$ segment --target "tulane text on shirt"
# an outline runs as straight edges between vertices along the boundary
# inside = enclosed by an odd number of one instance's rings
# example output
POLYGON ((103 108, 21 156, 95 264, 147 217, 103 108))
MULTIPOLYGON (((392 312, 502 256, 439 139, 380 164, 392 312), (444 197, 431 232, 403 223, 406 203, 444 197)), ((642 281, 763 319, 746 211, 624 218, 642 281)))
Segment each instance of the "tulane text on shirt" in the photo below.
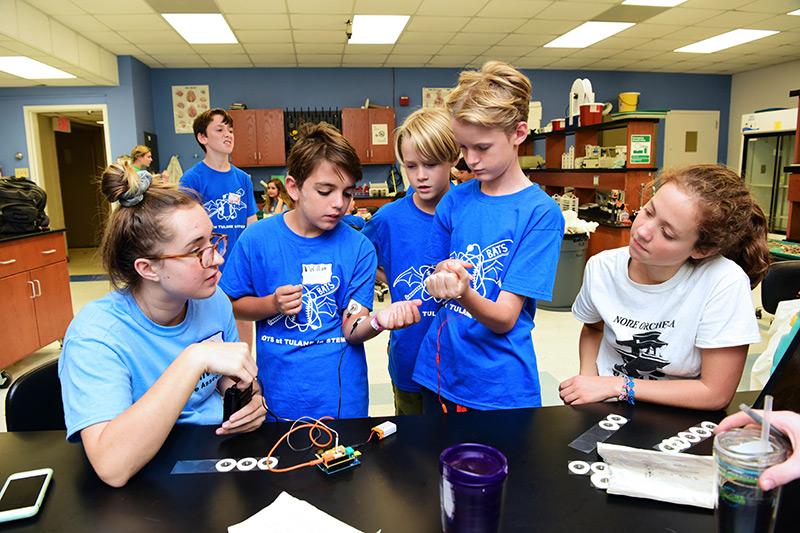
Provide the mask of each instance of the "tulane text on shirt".
POLYGON ((196 387, 195 386, 194 392, 198 392, 213 383, 214 383, 218 376, 216 374, 212 374, 205 371, 201 376, 196 387))
POLYGON ((629 328, 644 330, 662 330, 665 328, 675 328, 675 320, 667 320, 655 322, 647 322, 624 317, 616 316, 613 322, 629 328))

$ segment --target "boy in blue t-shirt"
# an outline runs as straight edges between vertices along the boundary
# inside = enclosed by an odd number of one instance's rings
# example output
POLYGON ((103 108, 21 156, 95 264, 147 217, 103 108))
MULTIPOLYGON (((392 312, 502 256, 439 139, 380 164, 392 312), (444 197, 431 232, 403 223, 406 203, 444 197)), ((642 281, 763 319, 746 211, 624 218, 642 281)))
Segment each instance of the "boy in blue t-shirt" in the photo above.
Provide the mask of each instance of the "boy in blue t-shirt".
POLYGON ((421 320, 418 324, 391 333, 389 349, 389 372, 392 380, 396 415, 422 414, 422 397, 420 386, 412 380, 412 375, 421 343, 440 305, 425 289, 423 281, 435 267, 425 262, 426 248, 420 245, 420 236, 429 235, 437 205, 450 188, 451 169, 460 154, 450 124, 449 116, 442 109, 426 108, 412 113, 397 131, 395 137, 395 152, 413 188, 413 192, 401 199, 382 207, 365 226, 363 232, 375 246, 378 257, 379 276, 384 276, 389 286, 392 301, 403 301, 415 298, 422 299, 421 320))
MULTIPOLYGON (((256 220, 257 207, 250 176, 230 163, 229 159, 234 147, 233 119, 225 110, 217 108, 204 111, 194 119, 193 128, 196 140, 205 153, 204 159, 193 166, 181 176, 180 186, 195 190, 200 196, 201 201, 211 220, 216 233, 228 235, 228 248, 233 249, 244 228, 256 220)), ((237 327, 241 340, 252 347, 253 327, 249 321, 237 320, 237 327)), ((224 265, 219 269, 224 272, 224 265)))
POLYGON ((449 300, 438 313, 421 346, 413 378, 429 391, 424 396, 424 411, 534 407, 541 406, 540 386, 531 332, 537 299, 550 299, 564 230, 564 219, 556 203, 524 175, 517 158, 518 146, 527 138, 527 118, 531 89, 530 80, 508 64, 491 60, 478 71, 462 71, 457 88, 448 97, 447 105, 456 139, 475 178, 454 188, 438 205, 429 239, 428 260, 437 267, 425 284, 431 296, 449 300))
POLYGON ((287 163, 286 187, 295 204, 293 210, 259 221, 245 231, 231 254, 220 285, 233 301, 234 313, 238 318, 257 321, 257 363, 268 407, 275 418, 295 419, 304 416, 366 417, 368 412, 368 388, 366 362, 363 343, 385 329, 401 328, 418 322, 420 300, 396 303, 370 317, 376 266, 375 250, 364 236, 340 221, 347 210, 356 183, 361 177, 360 162, 354 149, 334 127, 322 123, 301 126, 300 138, 290 152, 287 163))

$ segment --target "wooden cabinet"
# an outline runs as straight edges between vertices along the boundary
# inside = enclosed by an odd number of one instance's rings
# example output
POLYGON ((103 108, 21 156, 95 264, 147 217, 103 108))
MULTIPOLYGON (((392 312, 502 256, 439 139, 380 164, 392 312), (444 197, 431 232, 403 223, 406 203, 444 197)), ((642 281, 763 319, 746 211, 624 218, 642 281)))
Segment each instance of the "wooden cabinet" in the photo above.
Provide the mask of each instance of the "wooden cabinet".
POLYGON ((64 234, 60 231, 12 239, 0 243, 0 331, 3 346, 0 350, 0 368, 4 368, 46 345, 63 337, 73 316, 64 234))
POLYGON ((362 164, 391 164, 395 163, 394 144, 395 113, 393 108, 372 108, 368 109, 352 108, 343 108, 342 113, 342 133, 354 147, 361 160, 362 164))
MULTIPOLYGON (((789 204, 787 228, 786 236, 788 240, 800 242, 800 99, 798 102, 798 114, 797 129, 795 140, 793 163, 790 167, 790 172, 788 185, 787 198, 789 204)), ((796 89, 789 92, 790 97, 800 97, 800 89, 796 89)))
POLYGON ((246 167, 281 166, 286 164, 285 135, 283 109, 249 109, 247 110, 230 110, 229 113, 233 119, 235 140, 231 160, 232 164, 238 167, 246 167))

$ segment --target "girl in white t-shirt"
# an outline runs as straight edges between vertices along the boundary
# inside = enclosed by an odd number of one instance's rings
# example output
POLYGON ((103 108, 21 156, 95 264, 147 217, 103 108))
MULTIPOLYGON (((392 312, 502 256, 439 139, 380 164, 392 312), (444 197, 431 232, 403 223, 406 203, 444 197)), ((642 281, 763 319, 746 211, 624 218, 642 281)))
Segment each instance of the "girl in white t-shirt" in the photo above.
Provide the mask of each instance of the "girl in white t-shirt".
POLYGON ((560 396, 567 405, 618 399, 632 403, 636 400, 695 409, 722 409, 729 404, 741 377, 749 344, 761 341, 750 292, 762 279, 768 267, 765 216, 737 174, 721 165, 698 165, 664 171, 655 182, 656 194, 640 211, 632 226, 629 246, 603 252, 592 257, 587 264, 582 288, 571 310, 584 325, 579 340, 580 372, 560 384, 560 396))

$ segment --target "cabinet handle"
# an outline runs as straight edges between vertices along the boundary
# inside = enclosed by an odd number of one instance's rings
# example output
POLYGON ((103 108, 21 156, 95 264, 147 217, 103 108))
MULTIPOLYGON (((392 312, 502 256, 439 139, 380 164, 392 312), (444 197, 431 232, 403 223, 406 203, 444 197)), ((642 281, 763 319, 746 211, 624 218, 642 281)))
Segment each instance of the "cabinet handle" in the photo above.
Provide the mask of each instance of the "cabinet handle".
POLYGON ((49 255, 54 253, 58 250, 54 249, 48 249, 50 250, 45 250, 41 252, 44 255, 49 255))
POLYGON ((35 283, 37 290, 38 293, 34 296, 38 297, 41 297, 42 295, 41 284, 39 280, 38 279, 34 279, 33 282, 35 283))
POLYGON ((257 161, 258 160, 257 153, 258 152, 254 152, 254 161, 257 161))
POLYGON ((27 281, 27 283, 31 285, 32 293, 30 299, 32 299, 36 298, 36 293, 35 284, 31 281, 27 281))
POLYGON ((260 151, 256 153, 258 153, 258 159, 260 162, 261 158, 260 151))
POLYGON ((0 265, 9 265, 14 263, 18 260, 14 259, 10 259, 5 261, 0 261, 0 265))

